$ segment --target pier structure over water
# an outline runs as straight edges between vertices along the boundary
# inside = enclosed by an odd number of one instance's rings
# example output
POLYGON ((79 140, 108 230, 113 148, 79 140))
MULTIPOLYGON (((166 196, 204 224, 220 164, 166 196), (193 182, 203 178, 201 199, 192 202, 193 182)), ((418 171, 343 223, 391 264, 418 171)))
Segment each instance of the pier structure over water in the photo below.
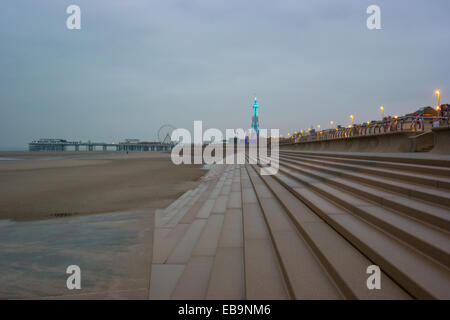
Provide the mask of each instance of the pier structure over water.
POLYGON ((172 149, 173 145, 171 144, 166 144, 158 142, 150 142, 140 141, 136 139, 127 139, 123 142, 118 143, 96 142, 89 141, 85 142, 81 141, 70 141, 63 139, 39 139, 29 143, 29 151, 168 151, 172 149))

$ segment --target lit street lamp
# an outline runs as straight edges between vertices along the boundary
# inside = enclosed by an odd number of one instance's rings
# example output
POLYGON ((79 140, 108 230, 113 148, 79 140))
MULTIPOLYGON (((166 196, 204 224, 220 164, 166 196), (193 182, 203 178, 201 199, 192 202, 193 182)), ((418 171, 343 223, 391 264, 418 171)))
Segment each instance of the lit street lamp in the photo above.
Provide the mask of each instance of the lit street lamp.
POLYGON ((351 113, 350 117, 352 121, 352 127, 354 123, 354 115, 352 114, 351 113))
POLYGON ((382 114, 382 119, 384 119, 384 106, 380 106, 380 110, 382 114))
POLYGON ((436 90, 435 92, 435 96, 436 94, 438 98, 438 105, 436 106, 440 106, 440 90, 436 90))

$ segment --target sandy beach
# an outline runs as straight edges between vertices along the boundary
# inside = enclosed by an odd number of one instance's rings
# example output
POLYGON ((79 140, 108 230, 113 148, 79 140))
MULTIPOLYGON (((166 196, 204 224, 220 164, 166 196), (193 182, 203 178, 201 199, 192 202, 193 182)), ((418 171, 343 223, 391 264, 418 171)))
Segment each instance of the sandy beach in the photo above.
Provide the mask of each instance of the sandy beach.
POLYGON ((186 191, 197 186, 200 178, 206 172, 198 165, 187 165, 177 166, 172 164, 169 153, 159 153, 145 152, 139 153, 95 152, 91 153, 73 152, 56 153, 0 152, 0 158, 21 159, 0 161, 0 219, 27 220, 45 219, 60 216, 67 216, 114 212, 132 209, 153 208, 164 208, 186 191))

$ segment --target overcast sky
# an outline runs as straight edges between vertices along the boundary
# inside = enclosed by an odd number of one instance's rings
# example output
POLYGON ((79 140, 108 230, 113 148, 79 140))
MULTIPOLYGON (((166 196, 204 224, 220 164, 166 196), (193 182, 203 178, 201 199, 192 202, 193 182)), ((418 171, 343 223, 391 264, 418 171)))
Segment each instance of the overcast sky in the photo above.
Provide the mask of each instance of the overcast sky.
POLYGON ((387 114, 400 115, 437 102, 432 93, 437 88, 442 90, 442 102, 450 101, 450 18, 450 0, 415 1, 411 0, 274 0, 270 1, 214 0, 1 0, 0 11, 0 147, 25 147, 30 140, 47 137, 115 142, 126 138, 155 139, 158 128, 166 123, 192 130, 192 120, 203 120, 205 128, 249 128, 251 124, 251 105, 254 94, 260 101, 260 120, 262 128, 279 128, 285 133, 319 124, 325 129, 331 120, 343 125, 350 124, 349 114, 355 114, 357 122, 380 118, 379 106, 384 104, 387 114), (80 5, 82 14, 81 30, 67 30, 66 25, 66 8, 71 4, 80 5), (372 4, 380 5, 382 30, 368 30, 366 26, 366 8, 372 4))

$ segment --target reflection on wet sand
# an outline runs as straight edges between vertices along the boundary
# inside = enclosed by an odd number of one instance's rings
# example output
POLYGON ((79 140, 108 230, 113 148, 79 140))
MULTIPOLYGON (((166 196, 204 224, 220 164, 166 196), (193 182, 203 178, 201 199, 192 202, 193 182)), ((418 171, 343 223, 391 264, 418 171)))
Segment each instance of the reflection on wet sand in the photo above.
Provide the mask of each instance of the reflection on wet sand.
POLYGON ((148 295, 153 233, 153 208, 143 211, 113 213, 27 222, 16 222, 9 220, 0 220, 0 299, 48 298, 53 299, 146 299, 148 295), (68 290, 66 286, 67 275, 66 268, 70 265, 78 265, 81 269, 81 290, 68 290))

